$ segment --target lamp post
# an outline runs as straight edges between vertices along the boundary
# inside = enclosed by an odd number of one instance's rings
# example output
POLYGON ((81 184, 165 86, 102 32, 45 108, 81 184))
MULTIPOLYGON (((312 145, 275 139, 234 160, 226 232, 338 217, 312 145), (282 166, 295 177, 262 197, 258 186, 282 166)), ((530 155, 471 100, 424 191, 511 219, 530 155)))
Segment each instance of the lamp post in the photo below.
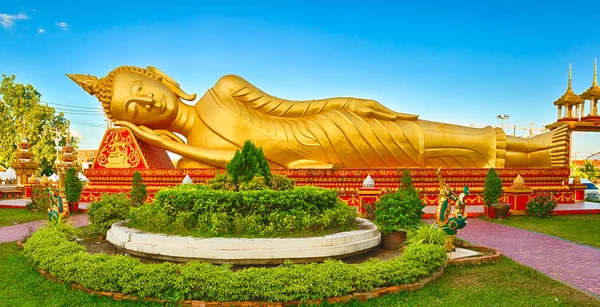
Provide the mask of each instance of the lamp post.
POLYGON ((503 114, 505 115, 496 115, 498 116, 496 117, 502 121, 502 128, 504 131, 504 120, 509 118, 509 115, 507 114, 503 114))

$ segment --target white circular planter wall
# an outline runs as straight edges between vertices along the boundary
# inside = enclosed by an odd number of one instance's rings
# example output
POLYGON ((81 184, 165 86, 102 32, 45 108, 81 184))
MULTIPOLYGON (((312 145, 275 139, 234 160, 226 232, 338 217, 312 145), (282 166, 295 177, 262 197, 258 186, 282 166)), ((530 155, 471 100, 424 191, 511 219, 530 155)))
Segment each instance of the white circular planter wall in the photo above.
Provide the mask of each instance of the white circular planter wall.
POLYGON ((147 258, 181 262, 197 260, 215 263, 254 264, 277 264, 282 263, 287 259, 299 263, 317 261, 321 261, 328 258, 342 258, 366 252, 378 246, 381 240, 381 234, 373 223, 365 219, 358 218, 360 225, 358 230, 344 232, 318 237, 296 238, 256 238, 252 239, 238 238, 197 238, 148 233, 123 226, 124 221, 113 224, 107 234, 107 240, 120 249, 130 254, 147 258))

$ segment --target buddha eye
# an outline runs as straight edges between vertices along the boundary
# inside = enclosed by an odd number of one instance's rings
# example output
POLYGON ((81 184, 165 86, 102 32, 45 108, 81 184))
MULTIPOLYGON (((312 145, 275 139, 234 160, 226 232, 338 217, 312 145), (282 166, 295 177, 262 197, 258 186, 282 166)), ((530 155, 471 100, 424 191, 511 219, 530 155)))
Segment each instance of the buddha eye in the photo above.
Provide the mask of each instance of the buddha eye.
POLYGON ((140 80, 136 80, 131 83, 131 88, 130 86, 131 92, 132 94, 136 95, 141 91, 142 87, 142 81, 140 80))

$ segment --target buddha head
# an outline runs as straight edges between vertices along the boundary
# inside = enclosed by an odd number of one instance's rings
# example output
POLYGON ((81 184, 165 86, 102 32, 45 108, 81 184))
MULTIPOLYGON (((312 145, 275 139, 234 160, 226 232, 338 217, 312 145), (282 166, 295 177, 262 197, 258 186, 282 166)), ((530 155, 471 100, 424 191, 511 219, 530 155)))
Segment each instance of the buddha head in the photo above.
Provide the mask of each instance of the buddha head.
POLYGON ((105 77, 99 79, 95 76, 83 75, 66 75, 91 95, 95 95, 102 104, 104 111, 110 119, 125 121, 138 125, 144 125, 150 128, 167 128, 175 120, 181 99, 190 101, 195 99, 196 95, 189 95, 182 91, 178 83, 155 67, 142 68, 129 66, 122 66, 113 70, 105 77))

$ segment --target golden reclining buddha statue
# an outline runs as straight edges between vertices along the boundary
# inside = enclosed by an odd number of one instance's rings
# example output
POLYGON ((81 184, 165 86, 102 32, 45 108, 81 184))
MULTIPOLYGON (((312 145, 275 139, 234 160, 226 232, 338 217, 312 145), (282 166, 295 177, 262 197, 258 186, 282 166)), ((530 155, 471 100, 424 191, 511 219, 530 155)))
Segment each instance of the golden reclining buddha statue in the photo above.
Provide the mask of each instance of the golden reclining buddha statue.
POLYGON ((77 74, 68 76, 90 94, 97 96, 107 115, 116 125, 129 128, 142 141, 182 156, 177 165, 178 168, 225 167, 236 151, 241 148, 246 140, 250 140, 262 148, 273 168, 443 168, 565 167, 568 155, 569 129, 564 126, 543 134, 529 138, 508 137, 501 128, 474 128, 423 120, 414 115, 395 112, 374 100, 342 97, 317 100, 297 101, 281 99, 267 94, 240 77, 232 75, 224 76, 191 107, 181 100, 194 101, 197 95, 185 93, 173 79, 154 67, 142 68, 122 65, 101 78, 77 74))

